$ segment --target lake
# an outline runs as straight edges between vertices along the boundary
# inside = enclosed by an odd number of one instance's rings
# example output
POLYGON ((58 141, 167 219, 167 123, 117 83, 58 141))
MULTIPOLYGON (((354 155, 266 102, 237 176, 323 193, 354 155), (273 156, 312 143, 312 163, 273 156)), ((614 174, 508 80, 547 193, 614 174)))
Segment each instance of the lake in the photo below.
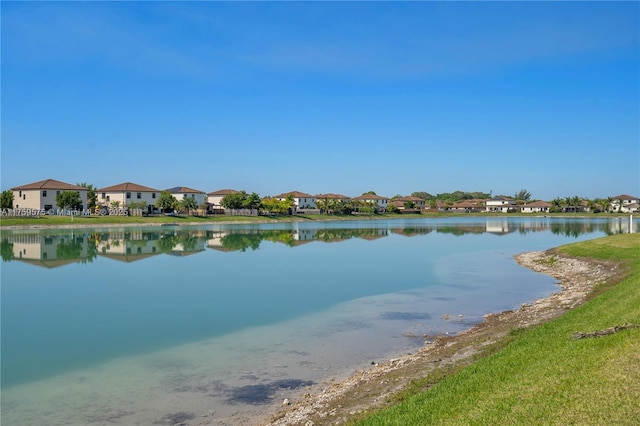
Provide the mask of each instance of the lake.
POLYGON ((629 219, 592 219, 482 217, 468 218, 377 220, 264 224, 2 231, 1 309, 2 425, 201 424, 240 424, 269 411, 273 405, 331 377, 343 377, 376 362, 419 349, 431 336, 462 331, 481 321, 485 314, 516 308, 558 290, 553 279, 521 267, 512 259, 516 253, 540 250, 615 233, 638 231, 638 222, 629 223, 629 219))

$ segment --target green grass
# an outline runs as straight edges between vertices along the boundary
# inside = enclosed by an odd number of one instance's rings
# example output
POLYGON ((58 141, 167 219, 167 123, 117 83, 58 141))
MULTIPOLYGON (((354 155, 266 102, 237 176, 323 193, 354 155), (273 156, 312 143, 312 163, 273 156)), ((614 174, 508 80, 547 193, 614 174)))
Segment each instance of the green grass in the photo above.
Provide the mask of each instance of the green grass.
POLYGON ((562 247, 559 251, 570 255, 616 262, 623 271, 621 281, 584 305, 569 312, 557 319, 529 330, 518 330, 508 337, 502 349, 464 368, 452 369, 431 376, 431 381, 413 384, 417 388, 432 385, 428 391, 414 389, 401 403, 355 423, 359 425, 422 425, 438 424, 453 425, 543 424, 564 425, 638 424, 640 420, 640 328, 627 329, 604 337, 577 340, 570 337, 577 331, 589 332, 627 323, 640 324, 640 233, 612 236, 562 247))

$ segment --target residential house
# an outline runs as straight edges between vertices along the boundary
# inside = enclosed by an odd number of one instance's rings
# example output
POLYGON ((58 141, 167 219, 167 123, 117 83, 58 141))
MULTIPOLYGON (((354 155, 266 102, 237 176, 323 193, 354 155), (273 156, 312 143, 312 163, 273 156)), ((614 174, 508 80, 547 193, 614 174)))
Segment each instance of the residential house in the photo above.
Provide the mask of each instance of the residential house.
POLYGON ((524 204, 521 208, 521 213, 548 213, 553 205, 549 203, 544 201, 537 201, 533 202, 524 204))
POLYGON ((497 196, 490 199, 486 200, 486 212, 500 212, 505 213, 515 211, 517 207, 515 200, 507 197, 497 196))
POLYGON ((316 196, 301 192, 297 191, 291 191, 291 192, 280 194, 273 197, 281 201, 286 199, 286 198, 293 195, 293 213, 299 212, 302 210, 317 210, 316 201, 317 200, 316 196))
POLYGON ((400 197, 393 199, 393 202, 398 202, 402 203, 402 207, 398 206, 400 205, 393 204, 401 210, 406 209, 406 205, 411 203, 416 207, 411 207, 411 209, 416 209, 423 210, 425 207, 425 200, 417 197, 411 196, 404 197, 400 197))
POLYGON ((179 201, 188 198, 192 198, 196 201, 196 205, 198 207, 206 202, 207 198, 207 194, 203 191, 198 190, 186 187, 175 187, 164 190, 175 197, 179 201))
POLYGON ((225 195, 237 193, 241 192, 236 190, 230 189, 223 189, 216 191, 205 194, 207 195, 207 202, 211 208, 216 209, 223 209, 221 202, 222 199, 225 195))
POLYGON ((450 206, 449 211, 462 212, 468 213, 475 212, 479 212, 483 210, 483 206, 467 200, 453 204, 454 205, 450 206))
POLYGON ((64 191, 74 191, 78 192, 82 201, 82 209, 87 209, 87 188, 51 179, 44 180, 12 188, 14 199, 13 204, 14 208, 24 209, 55 210, 64 208, 64 206, 58 206, 56 202, 56 195, 64 191))
POLYGON ((389 198, 369 193, 367 193, 352 199, 363 203, 375 204, 379 212, 383 212, 387 210, 387 207, 389 202, 389 198))
POLYGON ((129 182, 125 182, 120 184, 97 189, 96 192, 98 203, 108 207, 117 202, 119 207, 124 207, 128 206, 132 203, 139 203, 144 202, 148 207, 149 212, 155 211, 155 204, 161 192, 160 190, 129 182))
POLYGON ((611 198, 611 205, 612 211, 616 212, 629 213, 635 213, 639 212, 640 198, 624 194, 612 197, 611 198))

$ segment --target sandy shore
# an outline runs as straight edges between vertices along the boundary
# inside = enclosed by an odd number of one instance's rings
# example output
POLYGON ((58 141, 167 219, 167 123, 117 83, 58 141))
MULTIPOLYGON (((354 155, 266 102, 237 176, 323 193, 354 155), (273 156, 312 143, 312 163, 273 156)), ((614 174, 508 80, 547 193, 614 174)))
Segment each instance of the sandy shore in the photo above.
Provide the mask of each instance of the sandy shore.
MULTIPOLYGON (((430 372, 440 367, 455 363, 471 363, 473 355, 485 346, 497 341, 513 329, 530 327, 557 317, 584 302, 595 286, 613 278, 620 270, 614 265, 566 257, 551 250, 546 252, 534 252, 521 254, 515 257, 521 265, 538 272, 550 275, 558 280, 559 291, 532 304, 524 304, 517 310, 487 315, 483 322, 466 331, 454 336, 440 336, 428 342, 416 353, 404 355, 370 367, 342 380, 333 379, 305 390, 296 395, 287 396, 291 401, 280 401, 281 407, 267 418, 260 420, 257 424, 275 426, 296 425, 313 426, 342 424, 349 418, 371 408, 383 406, 391 395, 401 390, 414 379, 426 376, 430 372)), ((195 424, 212 424, 205 422, 195 424)))

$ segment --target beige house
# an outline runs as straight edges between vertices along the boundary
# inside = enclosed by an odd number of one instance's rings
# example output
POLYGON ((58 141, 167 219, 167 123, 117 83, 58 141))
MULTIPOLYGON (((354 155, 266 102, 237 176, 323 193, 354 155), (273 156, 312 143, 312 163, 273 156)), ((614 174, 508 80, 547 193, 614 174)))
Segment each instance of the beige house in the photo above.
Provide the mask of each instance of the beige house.
POLYGON ((153 209, 161 191, 156 189, 129 182, 125 182, 117 185, 96 189, 97 200, 99 204, 109 207, 116 201, 120 207, 128 206, 132 203, 144 202, 153 209))
POLYGON ((412 203, 416 206, 413 208, 423 210, 425 207, 425 200, 417 197, 411 196, 406 196, 404 197, 399 197, 394 199, 393 201, 396 202, 401 202, 403 206, 396 206, 401 209, 405 209, 405 203, 412 203))
POLYGON ((221 201, 224 196, 231 194, 239 193, 240 191, 235 190, 231 189, 222 189, 217 191, 211 192, 206 194, 207 196, 207 202, 212 208, 217 209, 222 209, 221 201))
POLYGON ((543 201, 535 201, 535 202, 524 204, 521 208, 521 213, 548 213, 552 206, 550 203, 543 201))
POLYGON ((82 201, 82 210, 87 208, 87 188, 51 179, 44 180, 12 188, 14 199, 13 204, 14 208, 24 209, 53 210, 61 209, 65 206, 58 206, 56 203, 56 195, 64 191, 74 191, 78 192, 82 201))
POLYGON ((205 203, 207 198, 207 194, 203 191, 201 191, 186 187, 175 187, 164 190, 175 197, 179 201, 188 198, 192 198, 196 201, 196 205, 199 206, 205 203))

